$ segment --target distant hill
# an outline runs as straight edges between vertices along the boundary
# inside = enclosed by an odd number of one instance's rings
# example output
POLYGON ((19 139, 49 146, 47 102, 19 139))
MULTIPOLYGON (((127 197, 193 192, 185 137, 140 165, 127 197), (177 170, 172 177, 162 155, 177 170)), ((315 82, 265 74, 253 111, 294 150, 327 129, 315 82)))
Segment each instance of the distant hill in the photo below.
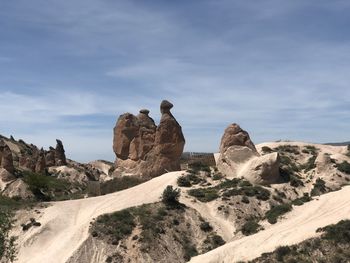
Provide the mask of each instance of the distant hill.
POLYGON ((340 146, 345 146, 350 145, 350 141, 346 141, 348 142, 344 142, 332 143, 325 143, 325 145, 340 146))

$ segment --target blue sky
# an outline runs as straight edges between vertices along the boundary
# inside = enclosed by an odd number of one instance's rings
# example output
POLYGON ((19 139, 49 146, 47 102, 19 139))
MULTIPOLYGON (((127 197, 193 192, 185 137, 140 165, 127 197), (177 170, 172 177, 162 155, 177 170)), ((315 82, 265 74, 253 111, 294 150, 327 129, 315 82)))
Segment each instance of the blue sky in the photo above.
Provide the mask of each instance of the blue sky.
POLYGON ((148 108, 156 122, 160 119, 159 106, 161 99, 167 99, 174 103, 173 113, 182 126, 187 141, 185 151, 217 151, 223 131, 228 124, 236 122, 249 132, 255 143, 285 139, 315 142, 344 141, 350 138, 350 1, 308 0, 267 0, 263 1, 233 0, 174 1, 90 0, 55 1, 51 0, 0 0, 0 134, 13 136, 44 147, 55 144, 56 137, 63 140, 68 157, 82 161, 97 159, 114 160, 112 148, 112 129, 119 115, 128 111, 136 114, 140 108, 148 108))

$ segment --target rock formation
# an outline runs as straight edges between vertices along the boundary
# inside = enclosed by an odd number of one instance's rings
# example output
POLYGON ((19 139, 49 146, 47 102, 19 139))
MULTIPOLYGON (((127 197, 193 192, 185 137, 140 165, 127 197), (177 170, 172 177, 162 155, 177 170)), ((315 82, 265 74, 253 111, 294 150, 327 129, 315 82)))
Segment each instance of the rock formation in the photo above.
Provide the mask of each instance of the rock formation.
POLYGON ((169 110, 174 106, 169 102, 165 100, 161 103, 160 109, 162 116, 158 128, 153 120, 149 115, 149 110, 145 109, 140 110, 139 114, 135 116, 129 113, 125 113, 119 117, 114 130, 113 149, 117 157, 116 163, 117 167, 116 173, 129 173, 147 176, 157 176, 167 171, 180 170, 180 165, 179 161, 184 148, 185 140, 180 126, 169 110))
POLYGON ((0 142, 0 167, 4 168, 6 170, 10 173, 14 173, 14 169, 12 153, 11 150, 7 144, 2 140, 0 142))
POLYGON ((248 133, 244 130, 237 124, 233 123, 226 128, 222 137, 220 147, 220 152, 224 152, 231 146, 243 146, 247 147, 252 150, 252 151, 257 153, 254 143, 252 142, 248 133))
POLYGON ((45 173, 46 167, 47 169, 45 157, 45 153, 43 149, 41 149, 39 153, 39 155, 36 162, 35 168, 35 172, 38 173, 45 173))
POLYGON ((56 139, 57 145, 56 144, 55 155, 55 164, 58 166, 67 165, 66 157, 65 155, 65 151, 61 140, 56 139))
POLYGON ((0 179, 6 182, 14 179, 15 178, 13 175, 15 170, 14 167, 12 154, 11 150, 7 144, 2 140, 0 142, 0 179))
POLYGON ((53 147, 49 147, 49 151, 46 153, 45 158, 45 162, 47 167, 55 166, 55 149, 53 147))
POLYGON ((56 148, 50 147, 48 151, 41 149, 40 150, 34 145, 29 145, 22 141, 21 143, 23 147, 19 153, 18 158, 18 164, 19 168, 25 170, 38 173, 44 173, 49 167, 56 166, 60 166, 67 165, 67 163, 64 148, 62 143, 60 140, 56 140, 57 142, 56 148))
POLYGON ((253 183, 262 184, 279 182, 280 178, 279 173, 279 165, 280 161, 278 153, 273 153, 262 156, 260 156, 251 140, 249 135, 245 130, 241 129, 239 125, 234 123, 230 125, 226 128, 221 140, 220 149, 220 154, 217 165, 220 172, 230 177, 243 177, 253 183))

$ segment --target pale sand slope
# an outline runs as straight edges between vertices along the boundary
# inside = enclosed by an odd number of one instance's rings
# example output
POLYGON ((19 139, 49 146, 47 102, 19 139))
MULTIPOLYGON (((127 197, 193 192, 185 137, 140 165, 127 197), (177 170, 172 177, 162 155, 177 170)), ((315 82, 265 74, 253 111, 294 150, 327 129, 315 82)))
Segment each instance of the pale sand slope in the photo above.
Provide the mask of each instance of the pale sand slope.
POLYGON ((268 227, 264 230, 256 234, 233 241, 207 253, 193 258, 190 262, 195 263, 233 262, 249 260, 259 257, 262 253, 271 252, 279 246, 296 244, 309 238, 317 236, 316 229, 327 225, 336 223, 343 219, 350 219, 350 186, 346 186, 342 190, 325 194, 319 197, 319 200, 314 200, 301 206, 293 207, 292 212, 288 213, 282 221, 268 227))
POLYGON ((52 263, 59 262, 65 262, 71 256, 88 237, 88 232, 90 221, 100 215, 139 205, 146 203, 151 203, 159 201, 162 193, 167 185, 175 185, 177 178, 183 172, 171 172, 155 178, 142 184, 126 190, 107 195, 92 198, 51 203, 50 206, 42 210, 42 217, 37 219, 42 225, 41 227, 31 228, 27 232, 17 231, 19 237, 18 244, 20 249, 17 262, 34 263, 41 263, 48 262, 52 263))

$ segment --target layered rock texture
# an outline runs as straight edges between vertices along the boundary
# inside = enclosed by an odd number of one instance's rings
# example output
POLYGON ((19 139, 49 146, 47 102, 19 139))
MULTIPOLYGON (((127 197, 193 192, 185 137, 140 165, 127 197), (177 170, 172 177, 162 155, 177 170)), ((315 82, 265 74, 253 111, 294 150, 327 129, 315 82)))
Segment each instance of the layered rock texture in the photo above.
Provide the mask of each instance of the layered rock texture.
POLYGON ((149 115, 148 109, 142 109, 137 116, 130 113, 126 113, 120 116, 114 129, 113 149, 117 158, 116 162, 117 168, 114 174, 133 174, 152 177, 157 176, 166 172, 180 169, 180 159, 185 143, 185 139, 183 135, 181 127, 170 111, 173 106, 169 101, 163 100, 160 106, 160 110, 162 115, 159 125, 157 127, 154 121, 149 115))
POLYGON ((220 172, 230 177, 243 177, 254 183, 265 184, 280 182, 279 167, 279 163, 280 161, 278 153, 273 153, 262 156, 258 153, 253 142, 251 140, 249 134, 238 125, 235 123, 230 125, 226 128, 221 140, 220 149, 220 154, 217 165, 220 172))

